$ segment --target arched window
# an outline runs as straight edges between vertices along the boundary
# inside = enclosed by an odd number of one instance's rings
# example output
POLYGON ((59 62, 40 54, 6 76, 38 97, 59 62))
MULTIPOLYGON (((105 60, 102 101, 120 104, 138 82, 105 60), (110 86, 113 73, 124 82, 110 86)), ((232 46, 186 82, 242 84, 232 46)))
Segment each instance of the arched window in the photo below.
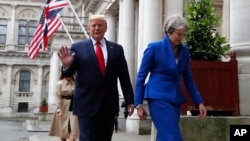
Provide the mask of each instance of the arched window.
POLYGON ((30 90, 30 79, 31 75, 29 71, 23 70, 25 71, 21 71, 20 73, 19 82, 19 92, 29 92, 30 90))

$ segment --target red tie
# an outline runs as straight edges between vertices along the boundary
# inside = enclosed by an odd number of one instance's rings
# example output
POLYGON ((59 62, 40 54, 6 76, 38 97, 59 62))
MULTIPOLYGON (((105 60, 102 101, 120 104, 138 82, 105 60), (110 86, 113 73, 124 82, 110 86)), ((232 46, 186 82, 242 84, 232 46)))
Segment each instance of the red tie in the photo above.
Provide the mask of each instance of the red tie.
POLYGON ((104 76, 105 68, 105 63, 103 54, 100 44, 99 40, 97 43, 96 41, 96 54, 98 61, 99 66, 102 73, 104 76))

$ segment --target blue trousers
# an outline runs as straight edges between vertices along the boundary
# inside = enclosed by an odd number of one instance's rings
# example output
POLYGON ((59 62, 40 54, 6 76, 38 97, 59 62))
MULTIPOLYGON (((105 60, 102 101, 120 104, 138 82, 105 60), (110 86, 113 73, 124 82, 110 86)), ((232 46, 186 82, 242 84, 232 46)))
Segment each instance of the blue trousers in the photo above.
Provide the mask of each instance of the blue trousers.
POLYGON ((156 141, 183 141, 179 125, 180 116, 181 108, 181 104, 176 104, 170 103, 166 101, 158 99, 148 99, 149 111, 153 122, 156 128, 157 132, 156 141))

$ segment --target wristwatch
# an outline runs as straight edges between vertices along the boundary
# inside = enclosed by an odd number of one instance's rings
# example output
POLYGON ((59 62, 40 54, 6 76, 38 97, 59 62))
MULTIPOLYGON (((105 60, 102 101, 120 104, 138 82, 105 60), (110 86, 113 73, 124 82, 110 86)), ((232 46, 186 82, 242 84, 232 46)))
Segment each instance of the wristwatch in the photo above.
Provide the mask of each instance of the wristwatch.
POLYGON ((143 104, 138 104, 136 107, 136 109, 140 108, 142 105, 143 104))

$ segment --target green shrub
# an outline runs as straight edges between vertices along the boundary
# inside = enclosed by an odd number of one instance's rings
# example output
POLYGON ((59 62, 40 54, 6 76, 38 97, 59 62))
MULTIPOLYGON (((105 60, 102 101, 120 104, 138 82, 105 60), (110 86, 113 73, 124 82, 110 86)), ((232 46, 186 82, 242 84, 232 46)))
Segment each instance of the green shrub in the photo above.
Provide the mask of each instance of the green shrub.
POLYGON ((190 56, 192 60, 205 60, 212 61, 219 60, 221 56, 223 56, 227 55, 228 51, 230 50, 230 46, 226 46, 222 47, 222 45, 226 43, 226 41, 225 37, 221 37, 217 31, 216 32, 216 27, 218 27, 220 23, 218 15, 215 12, 215 10, 213 6, 213 0, 187 0, 187 8, 186 12, 187 14, 185 17, 189 26, 189 31, 186 36, 185 41, 188 47, 190 52, 190 56))
POLYGON ((42 98, 41 102, 41 106, 45 106, 48 105, 47 99, 46 98, 42 98))

